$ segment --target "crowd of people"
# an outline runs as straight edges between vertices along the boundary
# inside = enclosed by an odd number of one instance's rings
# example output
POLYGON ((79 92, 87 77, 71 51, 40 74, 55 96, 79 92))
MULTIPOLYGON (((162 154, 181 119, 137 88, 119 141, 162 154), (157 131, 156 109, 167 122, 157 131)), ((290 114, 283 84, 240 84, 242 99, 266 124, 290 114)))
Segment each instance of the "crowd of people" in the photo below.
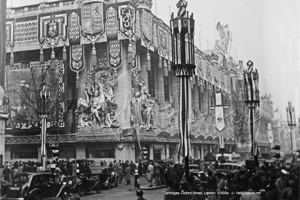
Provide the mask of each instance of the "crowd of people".
MULTIPOLYGON (((180 195, 179 199, 200 200, 299 200, 300 180, 299 172, 300 172, 300 163, 295 162, 290 165, 285 165, 281 166, 275 165, 265 165, 251 169, 247 168, 242 169, 229 174, 221 173, 215 173, 211 170, 207 170, 208 177, 206 181, 196 185, 192 176, 190 176, 186 183, 180 182, 180 178, 176 178, 178 173, 173 174, 169 172, 169 178, 167 178, 167 182, 170 188, 169 191, 174 192, 177 194, 189 194, 193 193, 195 195, 180 195)), ((171 195, 169 199, 175 199, 177 198, 171 195)), ((170 164, 171 171, 176 171, 170 164)))
MULTIPOLYGON (((142 175, 149 183, 149 187, 164 185, 169 187, 168 192, 178 192, 178 194, 191 194, 188 192, 195 192, 192 196, 186 195, 179 197, 191 200, 282 200, 299 200, 300 180, 300 162, 292 162, 291 165, 265 165, 251 169, 247 168, 242 169, 229 174, 215 172, 218 167, 218 162, 212 163, 199 162, 199 170, 207 172, 207 178, 205 181, 196 183, 192 175, 191 175, 183 182, 184 171, 183 164, 176 164, 171 161, 143 161, 141 160, 137 163, 130 161, 115 160, 110 162, 100 161, 100 166, 106 166, 111 173, 113 171, 119 174, 119 183, 125 182, 125 184, 130 185, 136 170, 141 178, 142 175)), ((2 181, 10 182, 18 173, 25 172, 43 171, 42 164, 37 162, 23 162, 19 161, 11 164, 6 161, 2 174, 2 181)), ((53 172, 57 172, 66 176, 76 176, 76 173, 89 171, 89 165, 83 166, 81 162, 79 165, 76 161, 69 162, 61 160, 52 163, 46 162, 46 171, 53 172)), ((174 195, 171 199, 175 199, 174 195)))

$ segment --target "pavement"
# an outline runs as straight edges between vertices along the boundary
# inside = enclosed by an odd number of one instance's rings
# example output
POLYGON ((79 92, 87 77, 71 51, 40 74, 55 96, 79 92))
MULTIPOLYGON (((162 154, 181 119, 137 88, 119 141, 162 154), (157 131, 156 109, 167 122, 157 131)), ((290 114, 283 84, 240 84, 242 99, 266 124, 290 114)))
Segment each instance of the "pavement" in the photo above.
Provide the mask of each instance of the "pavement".
POLYGON ((152 187, 149 187, 150 183, 147 181, 145 176, 141 176, 140 178, 139 176, 140 185, 140 189, 145 190, 153 190, 158 189, 165 188, 167 187, 166 185, 156 186, 154 183, 152 187))

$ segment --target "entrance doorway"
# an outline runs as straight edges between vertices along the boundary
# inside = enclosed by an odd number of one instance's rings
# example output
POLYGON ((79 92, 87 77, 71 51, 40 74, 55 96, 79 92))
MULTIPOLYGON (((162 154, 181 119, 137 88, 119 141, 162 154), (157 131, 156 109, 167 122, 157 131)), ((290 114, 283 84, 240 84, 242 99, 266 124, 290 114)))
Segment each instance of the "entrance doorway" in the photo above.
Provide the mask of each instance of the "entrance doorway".
POLYGON ((161 149, 155 149, 154 147, 154 153, 153 151, 154 155, 153 157, 154 159, 155 160, 161 160, 161 149))

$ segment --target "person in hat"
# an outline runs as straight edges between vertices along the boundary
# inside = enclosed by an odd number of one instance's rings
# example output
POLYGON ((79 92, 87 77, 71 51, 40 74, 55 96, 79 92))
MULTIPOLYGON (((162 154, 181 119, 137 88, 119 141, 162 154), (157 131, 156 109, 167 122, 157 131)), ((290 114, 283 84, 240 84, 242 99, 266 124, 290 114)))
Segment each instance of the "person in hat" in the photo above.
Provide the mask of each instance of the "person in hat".
POLYGON ((281 171, 281 175, 280 176, 276 181, 275 183, 278 194, 282 194, 283 191, 286 186, 287 182, 288 174, 289 174, 286 170, 282 169, 281 171))
POLYGON ((143 190, 139 189, 136 191, 136 194, 138 198, 137 200, 147 200, 143 198, 143 190))

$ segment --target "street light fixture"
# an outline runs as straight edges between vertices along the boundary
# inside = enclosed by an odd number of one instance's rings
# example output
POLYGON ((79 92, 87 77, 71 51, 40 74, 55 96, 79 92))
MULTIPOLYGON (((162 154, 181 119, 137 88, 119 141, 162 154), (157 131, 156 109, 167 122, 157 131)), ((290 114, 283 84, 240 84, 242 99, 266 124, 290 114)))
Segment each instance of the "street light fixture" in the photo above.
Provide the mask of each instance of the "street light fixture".
POLYGON ((287 121, 289 128, 290 126, 291 134, 291 149, 293 154, 296 149, 295 138, 295 136, 293 130, 296 125, 295 111, 291 101, 289 101, 288 104, 287 108, 286 106, 287 117, 287 121))
POLYGON ((248 69, 244 71, 244 85, 245 101, 246 105, 250 110, 250 120, 251 140, 251 153, 254 158, 256 162, 255 161, 256 165, 258 162, 257 151, 255 151, 255 147, 256 145, 255 143, 253 118, 254 112, 256 107, 258 107, 260 103, 259 86, 259 75, 257 69, 253 70, 253 62, 249 60, 247 63, 248 69))
POLYGON ((180 101, 179 110, 179 121, 180 143, 181 152, 183 157, 185 157, 185 169, 186 181, 188 181, 189 173, 189 160, 191 144, 190 143, 190 127, 189 127, 191 120, 191 103, 192 98, 191 93, 190 79, 195 73, 195 68, 194 43, 194 24, 193 13, 190 17, 186 11, 187 3, 185 0, 181 0, 176 4, 178 9, 177 15, 174 19, 174 13, 172 13, 170 23, 172 42, 172 72, 178 77, 179 81, 179 103, 180 101))

